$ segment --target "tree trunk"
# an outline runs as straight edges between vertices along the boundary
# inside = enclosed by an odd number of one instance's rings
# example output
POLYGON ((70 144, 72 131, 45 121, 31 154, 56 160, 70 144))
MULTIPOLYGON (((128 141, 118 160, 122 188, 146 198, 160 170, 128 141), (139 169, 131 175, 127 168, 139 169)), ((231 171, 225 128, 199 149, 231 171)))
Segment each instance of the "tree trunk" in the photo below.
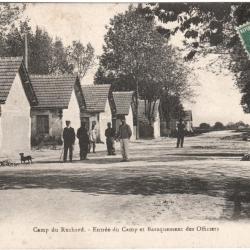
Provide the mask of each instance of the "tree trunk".
POLYGON ((138 81, 136 78, 136 139, 139 139, 139 117, 138 119, 139 111, 139 92, 138 81))

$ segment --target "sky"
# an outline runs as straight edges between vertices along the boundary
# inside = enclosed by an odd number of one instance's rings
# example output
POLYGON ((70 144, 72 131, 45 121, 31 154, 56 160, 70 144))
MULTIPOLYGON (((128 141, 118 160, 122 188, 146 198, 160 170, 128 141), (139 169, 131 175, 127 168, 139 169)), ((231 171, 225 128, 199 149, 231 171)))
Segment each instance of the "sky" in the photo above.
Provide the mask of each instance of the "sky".
MULTIPOLYGON (((52 37, 57 37, 61 38, 65 45, 69 45, 73 40, 79 40, 84 44, 91 43, 94 48, 97 55, 101 54, 104 41, 104 36, 106 32, 105 26, 109 24, 110 18, 117 14, 126 11, 129 5, 128 3, 38 3, 29 3, 25 13, 30 19, 32 27, 39 26, 45 28, 52 37)), ((217 75, 204 69, 195 69, 196 80, 200 84, 195 87, 196 96, 193 103, 185 103, 185 108, 193 110, 194 127, 203 122, 207 122, 213 125, 216 121, 220 121, 226 124, 229 122, 236 122, 241 120, 250 124, 250 114, 244 114, 240 105, 240 100, 241 96, 238 89, 234 85, 233 77, 230 73, 217 75)), ((83 84, 93 84, 93 77, 96 69, 92 69, 83 80, 83 84)), ((202 65, 207 62, 200 60, 198 64, 202 65)), ((180 38, 172 43, 180 43, 180 38)))

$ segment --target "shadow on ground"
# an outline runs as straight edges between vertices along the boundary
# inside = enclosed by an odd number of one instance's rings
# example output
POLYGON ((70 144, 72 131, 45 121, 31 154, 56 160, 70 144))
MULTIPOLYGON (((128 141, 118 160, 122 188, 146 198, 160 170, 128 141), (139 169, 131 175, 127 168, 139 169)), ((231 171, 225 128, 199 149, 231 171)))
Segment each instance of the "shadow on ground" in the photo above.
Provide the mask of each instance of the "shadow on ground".
POLYGON ((45 171, 39 170, 34 171, 30 170, 23 170, 22 172, 8 173, 3 173, 0 177, 0 190, 40 188, 45 189, 68 189, 74 192, 80 192, 98 195, 104 194, 123 195, 142 195, 147 196, 161 194, 184 194, 197 195, 199 194, 221 198, 225 201, 223 218, 236 220, 244 218, 250 218, 250 180, 242 178, 233 178, 224 176, 203 178, 195 177, 187 175, 179 176, 169 174, 169 172, 159 175, 155 174, 153 171, 149 171, 145 174, 141 175, 141 170, 135 169, 113 169, 101 170, 85 169, 84 172, 70 171, 49 170, 45 171), (228 210, 234 211, 228 216, 228 210))

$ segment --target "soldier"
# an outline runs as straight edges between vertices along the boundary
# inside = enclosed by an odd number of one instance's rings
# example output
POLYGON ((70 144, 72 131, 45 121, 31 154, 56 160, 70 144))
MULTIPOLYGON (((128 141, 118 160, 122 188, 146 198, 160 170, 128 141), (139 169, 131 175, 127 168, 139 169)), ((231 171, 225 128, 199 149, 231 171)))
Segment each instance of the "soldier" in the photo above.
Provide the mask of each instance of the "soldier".
POLYGON ((89 144, 89 137, 88 132, 85 126, 87 125, 83 122, 82 121, 81 126, 77 131, 77 137, 79 140, 80 156, 80 160, 87 160, 87 156, 89 144))
POLYGON ((72 162, 73 152, 73 147, 75 140, 75 133, 74 129, 70 126, 70 121, 66 121, 66 126, 63 131, 64 149, 64 162, 66 162, 67 158, 68 150, 69 152, 69 158, 70 162, 72 162))
POLYGON ((177 146, 175 147, 179 148, 180 145, 181 147, 182 149, 183 147, 184 142, 185 130, 186 126, 185 125, 183 122, 184 121, 180 118, 179 122, 177 126, 177 146))
POLYGON ((114 129, 111 127, 111 123, 109 122, 108 121, 107 126, 108 128, 105 130, 106 142, 108 155, 115 155, 115 151, 114 144, 115 134, 116 134, 114 129))
POLYGON ((126 125, 126 120, 124 116, 121 120, 122 124, 120 125, 118 134, 118 138, 120 141, 121 150, 122 156, 122 162, 124 162, 128 161, 129 147, 129 140, 132 135, 132 132, 130 127, 127 123, 126 125))

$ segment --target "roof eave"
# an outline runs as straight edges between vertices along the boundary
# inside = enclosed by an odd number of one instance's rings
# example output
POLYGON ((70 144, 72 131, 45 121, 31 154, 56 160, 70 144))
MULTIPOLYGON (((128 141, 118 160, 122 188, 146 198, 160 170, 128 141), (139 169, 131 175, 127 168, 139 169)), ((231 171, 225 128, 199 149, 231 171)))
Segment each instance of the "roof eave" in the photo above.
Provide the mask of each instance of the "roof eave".
POLYGON ((32 106, 32 108, 37 109, 45 109, 49 110, 56 109, 65 109, 69 108, 65 106, 61 107, 63 106, 59 107, 60 106, 57 107, 53 106, 55 107, 49 106, 32 106))
POLYGON ((127 113, 115 113, 115 115, 125 115, 125 116, 129 114, 127 113))
POLYGON ((89 110, 85 109, 84 112, 89 113, 101 113, 106 111, 104 110, 89 110))

